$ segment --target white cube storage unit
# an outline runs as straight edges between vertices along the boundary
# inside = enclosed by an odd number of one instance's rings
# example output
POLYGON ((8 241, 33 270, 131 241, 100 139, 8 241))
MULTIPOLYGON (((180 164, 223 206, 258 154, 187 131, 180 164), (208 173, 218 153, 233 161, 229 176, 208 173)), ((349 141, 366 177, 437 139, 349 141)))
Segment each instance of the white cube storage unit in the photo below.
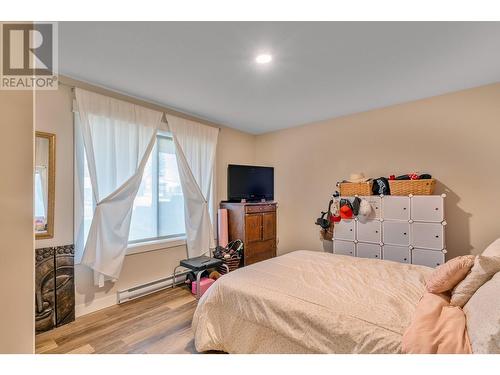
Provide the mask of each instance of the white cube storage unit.
POLYGON ((411 232, 411 239, 410 243, 413 247, 436 250, 444 250, 444 225, 441 223, 414 222, 410 224, 411 232))
POLYGON ((342 220, 334 225, 334 237, 335 239, 344 240, 354 241, 355 239, 355 220, 342 220))
POLYGON ((356 245, 356 256, 359 257, 365 258, 382 259, 382 254, 381 247, 379 244, 367 243, 358 242, 356 245))
POLYGON ((377 244, 381 243, 382 239, 381 221, 377 220, 369 220, 363 223, 360 221, 356 220, 356 229, 355 233, 357 241, 362 242, 377 243, 377 244))
POLYGON ((398 246, 383 244, 383 259, 388 260, 394 261, 402 263, 411 263, 411 251, 408 246, 398 246))
POLYGON ((414 196, 410 198, 411 204, 411 218, 413 221, 432 222, 442 222, 444 219, 444 200, 442 196, 414 196))
POLYGON ((334 253, 338 254, 351 256, 355 256, 355 243, 350 241, 338 240, 336 239, 332 242, 334 242, 334 253))
POLYGON ((402 196, 384 196, 382 200, 383 214, 383 220, 401 220, 406 221, 410 220, 410 198, 402 196))
MULTIPOLYGON (((333 237, 334 253, 338 254, 368 258, 382 259, 404 263, 424 265, 431 267, 436 267, 445 262, 445 239, 444 202, 445 194, 429 196, 375 196, 359 197, 367 199, 372 206, 372 214, 366 222, 362 222, 356 219, 350 220, 343 220, 335 224, 333 237)), ((352 201, 355 197, 343 197, 352 201)))
POLYGON ((404 246, 408 247, 410 244, 410 223, 407 221, 396 221, 384 220, 383 223, 383 243, 389 245, 404 246))
POLYGON ((426 266, 431 267, 437 267, 445 262, 445 256, 444 252, 425 249, 420 249, 414 248, 411 252, 412 260, 412 264, 417 264, 426 266))

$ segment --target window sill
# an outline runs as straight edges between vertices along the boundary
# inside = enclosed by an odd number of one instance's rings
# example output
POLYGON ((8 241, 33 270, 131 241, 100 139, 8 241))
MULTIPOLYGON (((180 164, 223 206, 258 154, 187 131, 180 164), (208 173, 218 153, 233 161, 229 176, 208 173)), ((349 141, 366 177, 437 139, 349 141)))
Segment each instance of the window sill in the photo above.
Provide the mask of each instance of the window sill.
POLYGON ((186 244, 186 236, 181 236, 179 237, 171 238, 151 241, 139 243, 131 244, 127 247, 126 255, 131 255, 160 250, 175 247, 182 246, 186 244))

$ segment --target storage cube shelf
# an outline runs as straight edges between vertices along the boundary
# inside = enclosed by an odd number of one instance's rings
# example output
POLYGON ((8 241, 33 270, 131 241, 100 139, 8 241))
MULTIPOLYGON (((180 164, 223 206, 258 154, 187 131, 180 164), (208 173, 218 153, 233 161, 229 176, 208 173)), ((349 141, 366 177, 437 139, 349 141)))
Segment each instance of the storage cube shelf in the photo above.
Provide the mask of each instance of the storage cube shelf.
MULTIPOLYGON (((445 235, 444 204, 445 193, 444 195, 416 196, 373 196, 359 197, 367 199, 372 206, 372 214, 366 222, 362 222, 357 219, 343 220, 335 224, 333 239, 335 254, 378 259, 382 259, 404 263, 415 264, 431 267, 437 267, 445 262, 445 235)), ((341 197, 352 201, 355 197, 341 197)))

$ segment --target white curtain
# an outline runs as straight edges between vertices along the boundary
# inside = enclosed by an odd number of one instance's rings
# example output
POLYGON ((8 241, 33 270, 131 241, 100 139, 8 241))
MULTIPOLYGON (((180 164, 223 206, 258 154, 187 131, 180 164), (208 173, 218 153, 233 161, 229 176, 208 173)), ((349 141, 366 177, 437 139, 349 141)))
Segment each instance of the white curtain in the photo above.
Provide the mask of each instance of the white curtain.
POLYGON ((77 109, 80 121, 80 127, 96 206, 81 261, 94 270, 96 285, 103 286, 105 280, 116 280, 120 274, 127 246, 134 200, 140 185, 145 165, 155 142, 156 136, 163 114, 143 107, 76 88, 75 92, 77 109))
POLYGON ((188 257, 191 258, 205 254, 215 247, 213 224, 214 212, 214 173, 217 141, 219 129, 207 126, 177 117, 167 115, 167 120, 175 143, 178 168, 184 197, 186 234, 188 257))

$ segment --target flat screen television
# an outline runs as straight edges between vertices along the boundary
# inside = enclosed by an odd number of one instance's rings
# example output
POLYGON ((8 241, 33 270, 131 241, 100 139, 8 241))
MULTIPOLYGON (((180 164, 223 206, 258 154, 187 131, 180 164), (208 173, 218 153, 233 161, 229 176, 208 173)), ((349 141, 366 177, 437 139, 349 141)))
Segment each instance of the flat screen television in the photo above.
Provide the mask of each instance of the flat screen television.
POLYGON ((228 167, 228 197, 229 201, 240 201, 243 199, 249 201, 274 200, 274 168, 270 167, 239 165, 234 165, 230 164, 228 167))

